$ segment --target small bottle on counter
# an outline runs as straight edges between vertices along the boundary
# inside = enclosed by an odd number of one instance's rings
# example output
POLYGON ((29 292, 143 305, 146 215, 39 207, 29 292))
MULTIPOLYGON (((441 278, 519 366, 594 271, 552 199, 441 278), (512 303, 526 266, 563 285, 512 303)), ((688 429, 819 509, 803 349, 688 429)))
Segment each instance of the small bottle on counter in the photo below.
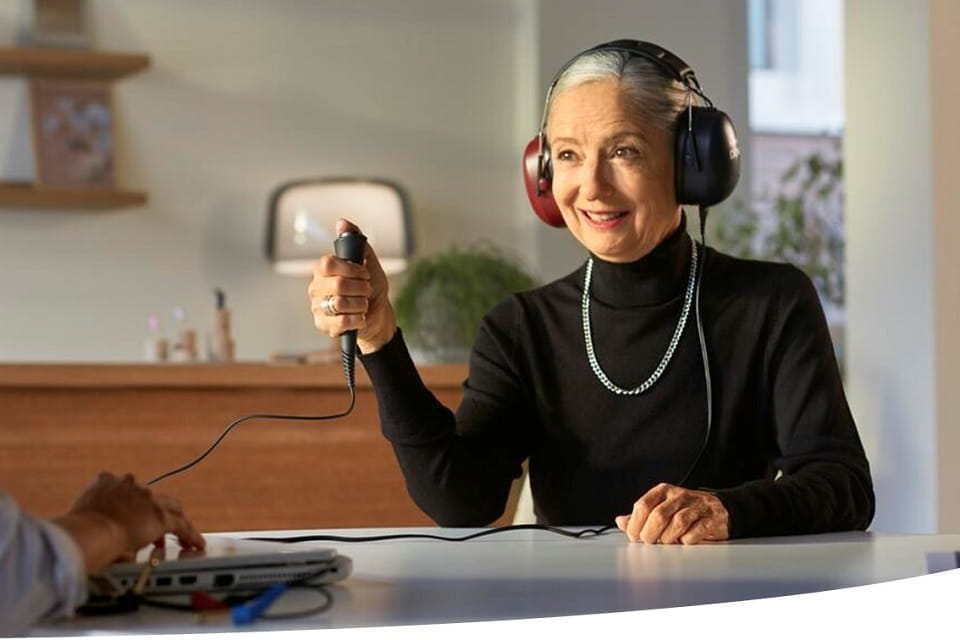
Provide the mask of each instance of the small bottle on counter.
POLYGON ((198 356, 196 331, 186 326, 186 313, 183 307, 175 306, 173 314, 176 327, 177 327, 170 352, 170 357, 171 361, 180 363, 196 361, 198 356))
POLYGON ((234 358, 234 352, 235 344, 231 334, 230 313, 226 306, 224 292, 219 288, 214 290, 215 298, 215 303, 212 334, 208 342, 208 360, 216 362, 232 362, 234 358))
POLYGON ((148 326, 150 333, 144 344, 144 358, 146 362, 155 363, 168 361, 168 343, 166 339, 162 334, 160 320, 157 315, 151 314, 148 318, 148 326))

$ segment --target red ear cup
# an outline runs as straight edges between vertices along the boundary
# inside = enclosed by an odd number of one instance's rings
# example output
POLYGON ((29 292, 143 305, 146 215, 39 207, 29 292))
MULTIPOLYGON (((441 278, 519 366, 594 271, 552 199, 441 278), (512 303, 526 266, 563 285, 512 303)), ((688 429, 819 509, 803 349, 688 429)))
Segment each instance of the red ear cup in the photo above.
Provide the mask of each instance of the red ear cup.
POLYGON ((565 225, 557 204, 552 195, 551 188, 551 181, 545 176, 540 175, 541 163, 541 146, 540 135, 530 141, 524 150, 523 159, 523 173, 525 186, 530 203, 537 216, 547 224, 554 227, 564 227, 565 225))

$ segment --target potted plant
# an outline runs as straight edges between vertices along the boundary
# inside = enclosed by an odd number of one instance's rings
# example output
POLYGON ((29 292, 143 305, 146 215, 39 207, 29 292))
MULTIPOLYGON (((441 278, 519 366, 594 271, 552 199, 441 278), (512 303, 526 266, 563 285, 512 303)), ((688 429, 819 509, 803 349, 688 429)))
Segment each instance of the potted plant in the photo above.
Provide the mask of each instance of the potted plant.
POLYGON ((713 226, 715 245, 725 252, 742 257, 792 263, 808 275, 819 293, 834 341, 835 350, 842 370, 844 326, 843 310, 845 293, 844 264, 842 159, 838 146, 827 152, 817 151, 797 158, 781 175, 776 193, 760 199, 753 207, 740 201, 718 211, 718 218, 713 226))
POLYGON ((465 361, 474 341, 482 316, 491 308, 510 294, 536 286, 536 282, 519 263, 491 245, 478 245, 464 249, 453 247, 443 252, 414 260, 406 272, 394 302, 398 323, 402 328, 414 358, 421 361, 465 361))
POLYGON ((842 161, 839 153, 813 152, 794 161, 780 177, 778 191, 770 197, 762 198, 756 206, 750 207, 739 201, 725 209, 720 210, 714 236, 715 244, 726 252, 743 257, 793 263, 812 279, 824 303, 839 309, 844 304, 844 248, 842 214, 842 161))

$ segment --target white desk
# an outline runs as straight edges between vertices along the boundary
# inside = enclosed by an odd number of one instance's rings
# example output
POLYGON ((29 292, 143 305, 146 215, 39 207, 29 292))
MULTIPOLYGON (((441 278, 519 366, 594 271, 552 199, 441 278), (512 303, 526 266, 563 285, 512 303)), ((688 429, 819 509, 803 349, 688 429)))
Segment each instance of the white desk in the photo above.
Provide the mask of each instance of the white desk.
MULTIPOLYGON (((926 552, 960 550, 960 535, 914 536, 853 533, 746 540, 692 547, 631 545, 618 531, 593 539, 571 539, 544 532, 516 531, 466 542, 396 541, 365 543, 302 543, 334 547, 354 560, 353 576, 333 589, 333 608, 319 617, 278 622, 259 621, 251 630, 343 628, 511 619, 625 611, 712 603, 804 593, 883 582, 926 574, 926 552)), ((206 631, 237 631, 227 623, 199 625, 191 614, 144 608, 133 614, 70 621, 36 630, 37 635, 81 635, 97 630, 118 633, 176 633, 206 631)), ((384 530, 355 529, 328 532, 343 535, 420 531, 462 534, 473 530, 404 529, 384 530)), ((317 601, 315 593, 287 593, 279 604, 302 609, 317 601)), ((256 535, 302 535, 310 532, 260 532, 256 535)))

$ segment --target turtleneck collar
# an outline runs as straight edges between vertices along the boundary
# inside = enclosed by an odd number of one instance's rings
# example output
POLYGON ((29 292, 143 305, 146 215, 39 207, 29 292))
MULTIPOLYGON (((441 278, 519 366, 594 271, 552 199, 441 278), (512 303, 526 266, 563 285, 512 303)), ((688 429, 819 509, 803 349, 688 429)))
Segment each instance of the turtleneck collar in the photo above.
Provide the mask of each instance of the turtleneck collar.
POLYGON ((686 230, 686 217, 684 213, 678 227, 649 253, 638 260, 630 263, 615 263, 605 261, 591 254, 594 262, 590 296, 598 302, 615 307, 630 307, 660 304, 668 301, 683 293, 688 281, 691 255, 692 240, 686 230))

